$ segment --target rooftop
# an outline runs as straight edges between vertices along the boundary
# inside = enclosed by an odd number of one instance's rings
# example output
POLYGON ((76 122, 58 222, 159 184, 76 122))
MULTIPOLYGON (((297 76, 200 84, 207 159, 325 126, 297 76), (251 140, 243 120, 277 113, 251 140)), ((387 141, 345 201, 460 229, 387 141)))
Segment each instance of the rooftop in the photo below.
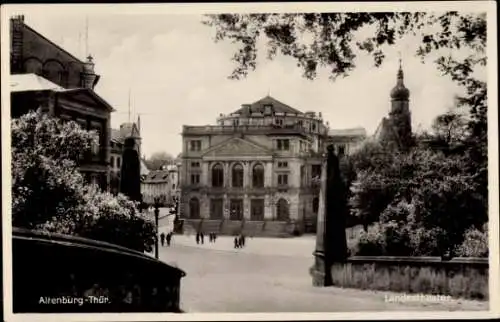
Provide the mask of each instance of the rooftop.
POLYGON ((167 170, 154 170, 156 171, 151 171, 144 177, 143 182, 150 183, 159 183, 168 182, 169 171, 167 170))
POLYGON ((264 113, 266 106, 271 105, 273 113, 283 113, 300 114, 304 114, 304 113, 283 103, 268 95, 265 97, 251 104, 246 104, 232 114, 245 114, 260 113, 264 113))
POLYGON ((64 88, 38 75, 31 73, 27 74, 10 74, 10 88, 11 92, 41 91, 60 91, 64 90, 64 88))
POLYGON ((364 128, 360 127, 355 127, 357 128, 339 129, 331 129, 328 131, 328 135, 331 136, 359 136, 366 137, 367 135, 366 131, 364 128))

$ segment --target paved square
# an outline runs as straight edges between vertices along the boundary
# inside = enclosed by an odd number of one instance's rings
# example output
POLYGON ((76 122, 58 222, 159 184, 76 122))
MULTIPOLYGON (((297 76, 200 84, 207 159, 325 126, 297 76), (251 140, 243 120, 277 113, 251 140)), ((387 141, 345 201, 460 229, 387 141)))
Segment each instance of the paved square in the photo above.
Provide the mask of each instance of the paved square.
POLYGON ((260 238, 247 238, 246 248, 240 249, 233 249, 233 238, 220 236, 215 244, 209 243, 206 236, 204 245, 196 245, 195 236, 181 236, 175 235, 171 247, 160 247, 160 259, 168 263, 173 264, 184 270, 188 275, 181 280, 181 307, 187 312, 232 312, 237 313, 250 312, 341 312, 413 310, 488 310, 488 302, 456 300, 450 302, 430 303, 393 303, 385 301, 385 296, 397 294, 389 292, 366 291, 331 287, 325 288, 312 287, 312 281, 308 271, 313 262, 314 236, 284 239, 260 238))

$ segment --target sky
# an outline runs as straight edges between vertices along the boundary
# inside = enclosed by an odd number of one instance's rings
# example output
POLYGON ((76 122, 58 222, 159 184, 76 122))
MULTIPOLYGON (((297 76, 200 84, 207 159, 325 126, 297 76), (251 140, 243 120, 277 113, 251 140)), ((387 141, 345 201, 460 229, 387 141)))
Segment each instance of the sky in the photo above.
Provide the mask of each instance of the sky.
POLYGON ((357 58, 357 67, 349 77, 332 81, 328 77, 328 72, 323 70, 315 80, 311 81, 302 77, 302 72, 291 58, 279 56, 272 61, 266 60, 263 51, 256 70, 243 80, 231 80, 227 78, 235 66, 231 59, 235 49, 232 44, 226 42, 214 43, 214 29, 201 24, 202 16, 190 14, 87 14, 88 28, 88 38, 85 31, 86 15, 59 12, 18 10, 24 16, 27 24, 77 57, 85 58, 86 50, 93 56, 97 72, 102 77, 94 90, 117 110, 112 115, 112 127, 117 128, 129 119, 129 90, 131 99, 131 119, 137 119, 137 115, 141 114, 142 153, 148 156, 155 152, 165 151, 175 156, 181 152, 182 141, 180 135, 183 125, 203 125, 214 124, 220 112, 226 114, 238 109, 243 104, 252 103, 269 94, 275 98, 299 110, 321 112, 331 128, 338 129, 364 127, 369 135, 375 131, 381 119, 388 114, 390 107, 389 92, 395 84, 400 54, 402 58, 406 86, 410 91, 410 106, 414 130, 428 128, 436 116, 452 107, 454 96, 462 91, 453 82, 439 73, 432 62, 421 63, 420 59, 414 56, 416 42, 410 38, 387 49, 385 63, 379 68, 373 67, 373 60, 364 54, 357 58))

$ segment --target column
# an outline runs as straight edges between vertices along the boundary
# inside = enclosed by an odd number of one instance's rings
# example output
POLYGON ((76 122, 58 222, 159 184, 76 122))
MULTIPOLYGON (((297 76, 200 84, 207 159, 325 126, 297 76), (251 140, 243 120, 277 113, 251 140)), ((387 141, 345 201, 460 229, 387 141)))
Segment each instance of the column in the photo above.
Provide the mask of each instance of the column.
POLYGON ((266 194, 264 200, 264 219, 267 220, 272 220, 273 216, 273 211, 274 203, 273 205, 272 195, 268 194, 266 194))
POLYGON ((223 199, 223 206, 222 204, 223 210, 223 216, 224 220, 228 220, 230 219, 229 206, 229 201, 227 195, 228 194, 224 194, 223 199))
POLYGON ((251 201, 247 193, 244 195, 243 204, 243 216, 245 220, 250 220, 251 218, 251 211, 250 209, 251 205, 251 201))
POLYGON ((202 162, 201 165, 202 172, 200 177, 200 182, 202 186, 211 186, 210 177, 210 171, 208 162, 202 162))

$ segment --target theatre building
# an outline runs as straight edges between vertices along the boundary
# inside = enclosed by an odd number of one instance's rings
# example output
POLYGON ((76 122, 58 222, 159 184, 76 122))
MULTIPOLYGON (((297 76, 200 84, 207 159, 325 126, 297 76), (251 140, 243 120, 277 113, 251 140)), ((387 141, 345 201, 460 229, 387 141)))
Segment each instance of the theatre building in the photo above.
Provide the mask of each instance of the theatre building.
POLYGON ((276 235, 304 230, 315 223, 319 204, 319 186, 317 180, 321 173, 322 156, 328 132, 321 115, 313 112, 302 112, 268 96, 251 104, 246 104, 229 115, 220 115, 215 126, 184 126, 182 131, 183 143, 182 160, 180 170, 181 200, 181 216, 186 219, 187 226, 196 229, 233 233, 244 231, 253 235, 276 235))

